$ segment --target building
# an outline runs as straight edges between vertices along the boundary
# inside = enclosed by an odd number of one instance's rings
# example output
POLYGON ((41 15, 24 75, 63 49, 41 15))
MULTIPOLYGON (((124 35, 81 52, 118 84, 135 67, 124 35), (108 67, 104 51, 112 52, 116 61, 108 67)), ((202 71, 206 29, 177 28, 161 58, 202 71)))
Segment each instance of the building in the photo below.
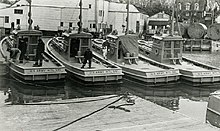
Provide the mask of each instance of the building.
MULTIPOLYGON (((56 0, 32 0, 32 13, 33 26, 37 26, 38 25, 42 31, 54 31, 71 29, 78 28, 77 23, 79 20, 79 11, 80 13, 79 1, 69 0, 62 0, 64 1, 56 0)), ((11 8, 5 8, 0 10, 0 16, 3 16, 5 19, 4 27, 7 29, 11 29, 13 25, 15 28, 19 25, 22 29, 28 29, 28 21, 29 3, 25 0, 20 0, 9 7, 11 8)), ((84 16, 88 16, 88 12, 89 6, 88 1, 90 0, 84 0, 82 12, 84 16)), ((84 28, 88 27, 88 17, 83 17, 83 28, 84 28)))
MULTIPOLYGON (((127 27, 126 26, 127 20, 126 22, 127 14, 127 10, 126 8, 127 4, 119 3, 110 3, 109 6, 108 16, 108 20, 107 24, 110 29, 115 30, 115 28, 118 32, 119 33, 124 33, 127 27)), ((141 33, 143 31, 144 23, 145 20, 148 16, 141 13, 137 10, 137 8, 132 5, 129 5, 129 30, 133 31, 135 33, 141 33)))
POLYGON ((157 32, 155 31, 162 31, 163 33, 167 33, 168 29, 168 25, 170 25, 170 17, 169 15, 164 13, 165 12, 160 12, 148 18, 148 32, 149 34, 153 34, 157 32))
POLYGON ((176 0, 176 2, 177 12, 179 16, 179 20, 181 21, 198 22, 204 23, 205 22, 204 19, 207 2, 207 0, 176 0))
MULTIPOLYGON (((38 25, 41 31, 48 32, 54 32, 67 30, 71 29, 72 30, 77 30, 78 27, 77 22, 79 21, 79 17, 80 9, 79 4, 80 0, 32 0, 31 7, 33 24, 33 27, 38 25)), ((107 1, 105 0, 83 0, 82 9, 82 18, 83 28, 88 28, 89 31, 98 32, 107 32, 105 31, 110 30, 116 29, 120 32, 124 32, 126 23, 127 11, 126 4, 107 1)), ((20 27, 22 29, 28 29, 28 21, 29 3, 25 0, 21 0, 6 8, 0 9, 0 17, 4 17, 4 27, 8 32, 12 28, 20 27)), ((144 15, 139 12, 133 5, 129 5, 130 9, 129 28, 135 32, 135 33, 139 33, 142 29, 144 21, 144 15)))

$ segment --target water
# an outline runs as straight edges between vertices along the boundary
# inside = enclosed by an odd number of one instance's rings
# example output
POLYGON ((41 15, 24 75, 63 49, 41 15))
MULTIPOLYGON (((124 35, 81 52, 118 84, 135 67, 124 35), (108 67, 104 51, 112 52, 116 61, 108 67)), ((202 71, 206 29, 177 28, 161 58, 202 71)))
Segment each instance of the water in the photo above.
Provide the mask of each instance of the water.
POLYGON ((1 77, 0 80, 1 81, 0 88, 1 95, 7 95, 6 91, 7 92, 10 88, 11 92, 10 99, 5 99, 5 103, 8 103, 12 101, 13 104, 19 104, 32 102, 36 102, 61 99, 69 99, 87 97, 91 97, 107 95, 127 93, 128 92, 150 101, 169 109, 175 111, 179 112, 200 121, 204 123, 206 122, 206 111, 208 102, 208 98, 209 94, 215 91, 220 89, 220 85, 216 84, 210 85, 201 85, 193 86, 188 83, 174 83, 162 85, 148 85, 129 80, 130 79, 124 79, 122 84, 113 83, 109 84, 104 84, 100 83, 97 85, 86 85, 76 80, 72 79, 68 79, 64 82, 57 83, 45 85, 36 84, 21 82, 9 77, 1 77))

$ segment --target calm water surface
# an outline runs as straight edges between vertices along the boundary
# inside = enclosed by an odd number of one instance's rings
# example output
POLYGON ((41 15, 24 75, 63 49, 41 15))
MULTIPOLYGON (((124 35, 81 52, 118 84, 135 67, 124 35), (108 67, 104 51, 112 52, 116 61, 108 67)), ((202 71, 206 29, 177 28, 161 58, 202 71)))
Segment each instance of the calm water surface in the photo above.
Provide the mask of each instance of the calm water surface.
POLYGON ((11 99, 6 99, 5 102, 13 101, 14 104, 19 104, 25 102, 37 102, 47 100, 64 99, 68 99, 86 97, 107 95, 120 94, 128 92, 150 101, 174 111, 177 111, 205 123, 206 121, 206 110, 208 102, 208 97, 210 93, 220 89, 220 85, 217 84, 213 85, 201 85, 193 86, 187 83, 176 83, 161 85, 147 85, 142 83, 138 83, 134 81, 128 79, 124 79, 122 84, 118 84, 114 83, 106 84, 100 83, 97 85, 86 85, 81 83, 76 80, 72 79, 68 79, 64 82, 55 83, 51 83, 47 85, 43 85, 30 83, 25 83, 14 79, 9 77, 0 77, 0 85, 1 95, 7 95, 6 91, 10 90, 12 92, 11 99))

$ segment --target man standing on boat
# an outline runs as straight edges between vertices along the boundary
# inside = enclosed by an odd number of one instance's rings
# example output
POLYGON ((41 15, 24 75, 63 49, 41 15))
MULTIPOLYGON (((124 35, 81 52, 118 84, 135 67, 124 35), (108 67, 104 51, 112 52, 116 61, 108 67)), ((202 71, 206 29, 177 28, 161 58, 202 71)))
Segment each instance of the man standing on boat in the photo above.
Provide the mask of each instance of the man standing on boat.
POLYGON ((23 60, 25 56, 27 49, 27 42, 23 39, 22 38, 19 42, 18 48, 21 52, 20 59, 19 57, 20 63, 23 63, 23 60))
POLYGON ((88 48, 87 49, 84 54, 84 59, 83 64, 81 68, 85 68, 84 67, 86 64, 88 60, 89 62, 89 68, 91 68, 91 64, 93 55, 91 50, 88 48))
POLYGON ((39 39, 38 42, 36 53, 36 59, 35 57, 36 61, 35 64, 32 66, 37 67, 41 67, 42 65, 43 59, 43 55, 45 48, 44 41, 43 43, 42 39, 39 39), (38 65, 38 60, 40 62, 38 65))

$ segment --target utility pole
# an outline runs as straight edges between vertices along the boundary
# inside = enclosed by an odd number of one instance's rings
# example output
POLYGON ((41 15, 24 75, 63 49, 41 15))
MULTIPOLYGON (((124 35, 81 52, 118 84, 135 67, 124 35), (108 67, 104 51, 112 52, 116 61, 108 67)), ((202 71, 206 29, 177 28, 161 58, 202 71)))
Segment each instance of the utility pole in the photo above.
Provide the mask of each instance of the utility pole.
POLYGON ((130 0, 128 0, 127 3, 126 10, 127 8, 127 15, 126 22, 127 22, 126 26, 126 30, 125 34, 129 34, 129 6, 130 0))

